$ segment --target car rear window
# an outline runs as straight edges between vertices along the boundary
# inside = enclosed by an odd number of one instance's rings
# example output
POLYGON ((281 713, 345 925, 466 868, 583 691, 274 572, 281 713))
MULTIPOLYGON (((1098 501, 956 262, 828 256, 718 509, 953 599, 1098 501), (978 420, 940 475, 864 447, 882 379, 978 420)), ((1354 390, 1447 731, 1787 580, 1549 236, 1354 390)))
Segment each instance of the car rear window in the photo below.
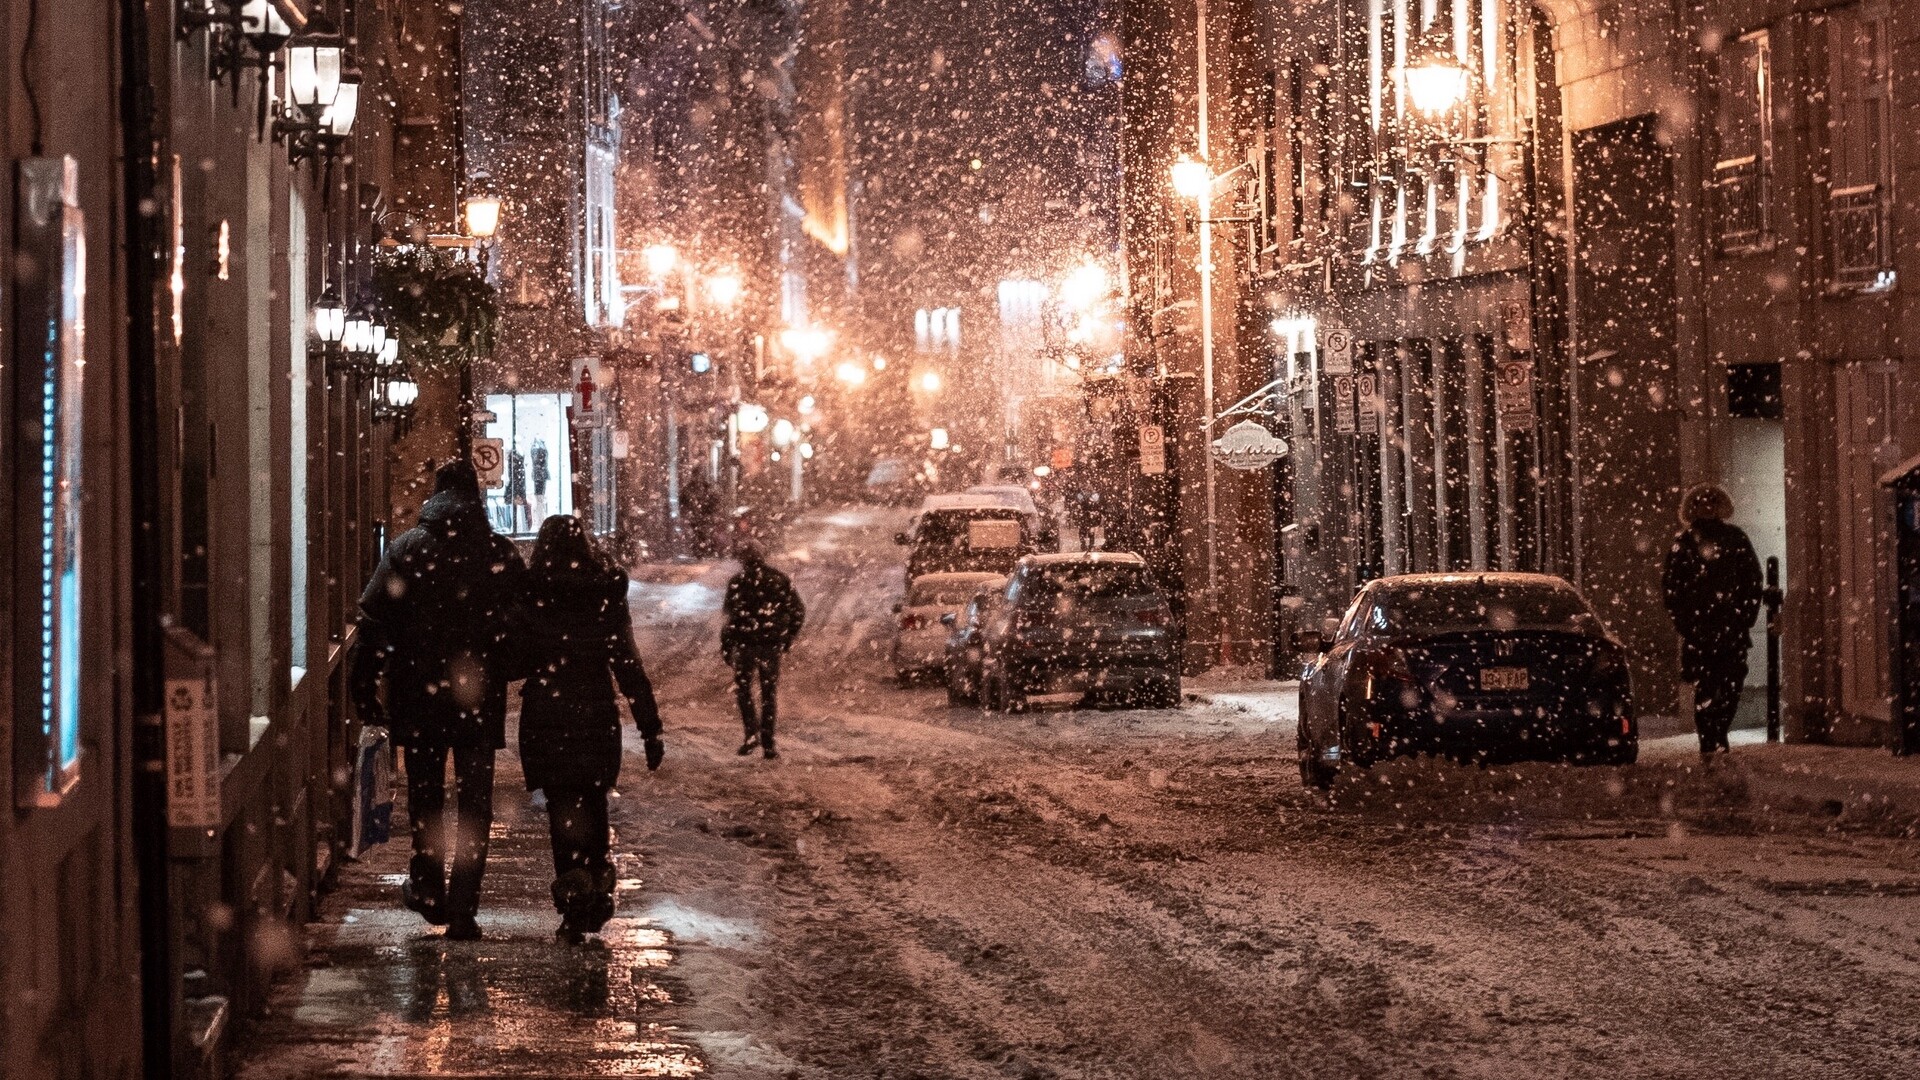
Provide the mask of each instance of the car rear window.
POLYGON ((1585 630, 1592 626, 1592 613, 1583 599, 1573 590, 1549 585, 1467 582, 1415 586, 1383 593, 1376 599, 1368 619, 1369 628, 1390 633, 1423 633, 1483 629, 1524 629, 1585 630))
POLYGON ((1020 518, 1015 510, 971 510, 967 511, 929 511, 923 515, 915 535, 916 542, 923 545, 938 546, 974 546, 972 536, 975 531, 972 527, 975 522, 1005 521, 1013 523, 1017 530, 1020 518))
POLYGON ((1057 599, 1086 600, 1120 599, 1158 596, 1151 578, 1143 566, 1124 563, 1090 563, 1043 568, 1021 585, 1021 599, 1045 602, 1057 599))

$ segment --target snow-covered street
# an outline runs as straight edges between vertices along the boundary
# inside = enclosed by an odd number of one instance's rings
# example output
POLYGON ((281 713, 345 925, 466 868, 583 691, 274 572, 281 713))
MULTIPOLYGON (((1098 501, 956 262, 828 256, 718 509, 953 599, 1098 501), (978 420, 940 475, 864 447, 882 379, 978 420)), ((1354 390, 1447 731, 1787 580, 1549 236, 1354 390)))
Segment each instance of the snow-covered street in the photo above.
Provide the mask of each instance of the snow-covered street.
POLYGON ((1289 708, 1269 684, 1192 681, 1185 709, 1153 712, 1046 709, 1012 717, 950 708, 938 687, 896 688, 885 665, 889 610, 901 587, 896 511, 827 511, 796 524, 772 556, 792 573, 812 613, 783 685, 782 759, 734 756, 740 730, 715 642, 726 563, 645 566, 632 598, 642 654, 659 689, 669 757, 659 774, 644 771, 633 731, 615 815, 623 907, 598 950, 553 944, 543 817, 529 808, 510 754, 502 755, 495 838, 477 943, 448 943, 393 902, 403 838, 352 870, 309 935, 310 953, 253 1039, 242 1076, 1187 1077, 1895 1077, 1920 1073, 1920 848, 1899 816, 1795 791, 1744 745, 1714 773, 1652 742, 1644 763, 1626 770, 1394 764, 1321 798, 1300 787, 1289 708))

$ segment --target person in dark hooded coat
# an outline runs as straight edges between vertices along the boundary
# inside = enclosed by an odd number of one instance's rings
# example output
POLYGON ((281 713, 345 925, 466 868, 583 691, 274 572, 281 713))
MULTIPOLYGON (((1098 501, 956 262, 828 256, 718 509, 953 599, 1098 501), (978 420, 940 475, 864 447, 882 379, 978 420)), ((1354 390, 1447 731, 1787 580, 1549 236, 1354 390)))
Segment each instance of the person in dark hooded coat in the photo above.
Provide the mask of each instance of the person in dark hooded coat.
POLYGON ((541 525, 527 578, 525 623, 519 653, 525 671, 519 732, 520 753, 527 789, 545 792, 556 879, 552 887, 554 903, 563 920, 556 936, 572 943, 600 930, 614 912, 614 870, 610 860, 609 791, 618 780, 622 758, 616 690, 626 701, 644 741, 648 769, 656 769, 662 760, 661 723, 653 691, 635 647, 627 597, 628 578, 594 550, 578 518, 555 514, 541 525))
POLYGON ((478 938, 477 912, 491 820, 494 754, 504 746, 507 648, 518 614, 524 565, 511 543, 491 531, 473 466, 458 460, 437 470, 435 492, 422 507, 418 524, 391 542, 360 599, 359 635, 350 673, 355 701, 365 722, 387 724, 394 743, 403 750, 414 851, 402 901, 456 940, 478 938), (453 757, 457 811, 449 877, 445 822, 447 757, 453 757), (384 678, 385 703, 378 691, 384 678))
POLYGON ((1695 721, 1703 758, 1729 749, 1728 737, 1748 671, 1751 632, 1763 599, 1763 581, 1756 553, 1746 533, 1728 521, 1734 510, 1730 496, 1717 485, 1699 485, 1688 493, 1680 509, 1684 527, 1670 546, 1663 573, 1664 601, 1682 641, 1682 678, 1694 685, 1695 721))
POLYGON ((723 605, 722 654, 734 671, 737 701, 746 734, 738 753, 745 756, 758 744, 765 758, 776 758, 775 729, 780 661, 804 625, 805 607, 787 575, 767 564, 758 545, 743 541, 735 551, 743 568, 728 583, 723 605), (760 699, 757 712, 752 692, 755 681, 759 683, 760 699))

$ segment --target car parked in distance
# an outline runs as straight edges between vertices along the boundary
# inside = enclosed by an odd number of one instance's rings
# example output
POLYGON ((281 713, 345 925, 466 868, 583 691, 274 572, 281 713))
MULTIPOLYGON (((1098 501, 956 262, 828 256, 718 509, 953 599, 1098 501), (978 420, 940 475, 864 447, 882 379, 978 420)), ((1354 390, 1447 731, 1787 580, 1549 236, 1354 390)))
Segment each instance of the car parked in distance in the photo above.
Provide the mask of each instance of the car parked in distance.
POLYGON ((905 506, 921 497, 925 485, 920 470, 912 463, 902 458, 882 458, 874 462, 865 481, 866 498, 870 501, 887 505, 905 506))
POLYGON ((940 494, 926 497, 907 530, 895 535, 896 543, 910 547, 906 572, 909 580, 928 573, 959 572, 1009 573, 1019 558, 1037 550, 1037 537, 1029 516, 997 499, 982 495, 940 494))
POLYGON ((1583 595, 1564 579, 1548 575, 1505 573, 1395 575, 1365 585, 1330 637, 1318 631, 1294 635, 1294 650, 1311 654, 1299 690, 1299 759, 1303 783, 1327 788, 1342 767, 1365 768, 1392 757, 1426 753, 1481 760, 1567 760, 1590 764, 1629 764, 1637 758, 1638 736, 1625 650, 1606 630, 1583 595))
POLYGON ((1180 649, 1169 600, 1158 587, 1143 559, 1132 553, 1096 552, 1034 555, 1020 559, 1003 591, 982 609, 978 634, 980 702, 993 711, 1025 710, 1030 696, 1072 693, 1092 697, 1114 697, 1150 708, 1174 708, 1181 700, 1180 649))
POLYGON ((1004 577, 977 590, 959 613, 944 615, 939 620, 949 633, 945 646, 944 670, 949 705, 978 705, 981 685, 983 653, 981 634, 984 624, 1004 595, 1004 577))
POLYGON ((1004 584, 1004 576, 978 572, 926 574, 912 580, 908 585, 902 600, 894 606, 896 629, 890 652, 891 663, 900 682, 910 682, 936 675, 944 675, 947 642, 951 632, 950 623, 943 620, 959 613, 973 596, 983 589, 1004 584))
POLYGON ((1027 487, 1015 484, 982 484, 969 487, 964 494, 983 496, 1019 510, 1029 518, 1029 525, 1036 537, 1039 549, 1044 552, 1058 551, 1060 542, 1058 519, 1051 509, 1037 502, 1032 493, 1027 487))

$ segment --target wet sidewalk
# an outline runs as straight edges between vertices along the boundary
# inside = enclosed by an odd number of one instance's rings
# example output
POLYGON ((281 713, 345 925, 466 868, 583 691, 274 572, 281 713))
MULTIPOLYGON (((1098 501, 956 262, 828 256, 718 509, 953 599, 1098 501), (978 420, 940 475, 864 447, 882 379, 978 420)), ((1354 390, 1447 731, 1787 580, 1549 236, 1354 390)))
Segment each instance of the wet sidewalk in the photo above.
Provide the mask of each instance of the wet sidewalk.
POLYGON ((306 965, 281 983, 269 1016, 251 1026, 237 1072, 245 1080, 333 1077, 683 1077, 704 1075, 706 1066, 675 1025, 683 996, 675 979, 678 954, 672 935, 642 914, 640 895, 648 869, 619 834, 638 832, 636 799, 616 799, 612 805, 621 910, 597 942, 580 948, 558 945, 549 893, 552 871, 544 809, 525 791, 515 754, 500 753, 491 848, 479 921, 485 936, 478 942, 451 942, 396 901, 408 854, 404 795, 396 809, 394 839, 344 868, 337 887, 323 902, 322 920, 309 926, 306 965))

